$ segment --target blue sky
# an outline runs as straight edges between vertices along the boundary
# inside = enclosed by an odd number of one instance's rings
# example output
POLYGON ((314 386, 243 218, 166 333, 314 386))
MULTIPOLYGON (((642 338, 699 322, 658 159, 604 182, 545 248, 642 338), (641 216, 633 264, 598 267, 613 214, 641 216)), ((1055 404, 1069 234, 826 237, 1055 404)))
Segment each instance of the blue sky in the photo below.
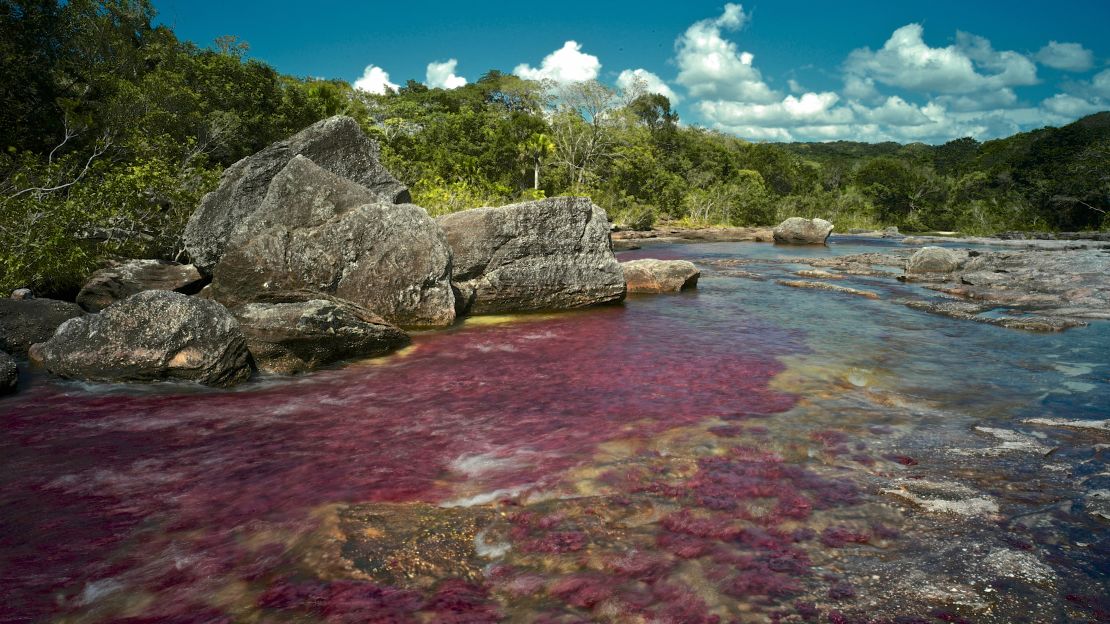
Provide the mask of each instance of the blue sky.
POLYGON ((614 86, 643 85, 672 97, 684 122, 701 124, 753 140, 882 140, 940 142, 966 135, 987 139, 1047 125, 1061 125, 1095 111, 1110 109, 1110 45, 1105 34, 1110 20, 1110 1, 996 2, 934 0, 930 2, 808 2, 783 0, 735 3, 692 1, 673 3, 563 1, 559 3, 377 2, 154 0, 162 22, 172 26, 180 37, 207 44, 220 35, 233 34, 250 43, 250 55, 294 75, 345 79, 372 92, 411 79, 446 88, 477 79, 490 68, 560 82, 594 77, 614 86))

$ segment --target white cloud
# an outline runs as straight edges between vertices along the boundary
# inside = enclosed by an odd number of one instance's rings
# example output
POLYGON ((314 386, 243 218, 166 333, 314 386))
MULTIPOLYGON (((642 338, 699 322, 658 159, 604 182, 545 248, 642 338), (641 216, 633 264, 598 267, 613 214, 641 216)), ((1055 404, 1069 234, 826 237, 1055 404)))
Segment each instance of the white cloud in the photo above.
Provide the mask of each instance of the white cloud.
POLYGON ((1075 72, 1083 72, 1089 70, 1093 65, 1094 61, 1092 52, 1078 43, 1062 43, 1052 40, 1036 54, 1036 60, 1045 66, 1061 70, 1075 72))
POLYGON ((754 56, 748 52, 740 52, 735 43, 722 37, 722 29, 737 30, 749 20, 739 4, 727 4, 722 15, 716 18, 702 20, 693 24, 676 41, 678 73, 677 81, 688 89, 691 96, 757 103, 771 103, 781 98, 764 81, 760 72, 753 66, 754 56))
POLYGON ((729 101, 705 101, 700 103, 699 107, 702 113, 720 124, 728 126, 738 125, 747 126, 778 126, 785 127, 824 124, 843 124, 852 122, 852 112, 845 107, 835 107, 840 97, 831 91, 822 93, 807 93, 799 97, 789 95, 779 102, 768 104, 760 104, 729 101))
POLYGON ((918 24, 909 24, 894 31, 881 49, 874 51, 868 48, 860 48, 850 54, 845 64, 846 71, 862 80, 870 78, 880 83, 915 91, 948 94, 961 94, 996 90, 1019 85, 1031 85, 1037 82, 1035 65, 1026 57, 1016 52, 994 50, 986 39, 965 33, 957 33, 957 44, 941 48, 930 47, 923 41, 923 27, 918 24))
POLYGON ((443 62, 432 62, 427 65, 426 72, 426 79, 425 83, 428 87, 435 88, 453 89, 467 85, 466 78, 456 75, 457 60, 453 58, 443 62))
POLYGON ((672 104, 679 102, 680 98, 660 77, 653 73, 644 69, 637 69, 633 70, 623 70, 619 75, 616 82, 617 86, 623 91, 628 91, 638 88, 642 88, 644 92, 659 94, 668 98, 672 104))
POLYGON ((366 66, 362 76, 354 82, 353 87, 360 90, 379 95, 385 94, 389 90, 397 90, 399 86, 389 81, 389 74, 381 68, 371 64, 366 66))
POLYGON ((1094 90, 1099 96, 1110 99, 1110 68, 1099 73, 1094 76, 1091 83, 1094 90))
POLYGON ((534 68, 524 63, 520 64, 514 69, 513 73, 522 78, 534 80, 551 80, 558 83, 577 82, 591 80, 597 77, 601 67, 598 57, 582 52, 581 45, 571 39, 565 42, 562 48, 549 54, 543 59, 539 68, 534 68))
POLYGON ((1042 102, 1042 106, 1049 111, 1065 117, 1073 118, 1077 118, 1105 109, 1098 103, 1089 101, 1085 99, 1072 95, 1060 93, 1046 99, 1042 102))

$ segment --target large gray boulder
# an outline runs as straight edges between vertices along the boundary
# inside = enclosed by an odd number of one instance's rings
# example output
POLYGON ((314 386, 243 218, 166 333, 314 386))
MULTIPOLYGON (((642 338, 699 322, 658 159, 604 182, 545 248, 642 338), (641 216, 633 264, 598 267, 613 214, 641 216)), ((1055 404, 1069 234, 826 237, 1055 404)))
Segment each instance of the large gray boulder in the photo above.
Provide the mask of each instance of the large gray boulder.
POLYGON ((77 296, 76 301, 84 309, 91 312, 97 312, 117 301, 147 290, 167 290, 193 294, 203 286, 204 279, 195 266, 160 260, 143 259, 129 261, 99 270, 92 274, 77 296))
POLYGON ((303 156, 296 156, 275 176, 265 197, 230 242, 222 259, 214 268, 211 296, 229 307, 258 302, 280 302, 335 297, 361 305, 391 323, 406 327, 445 327, 454 321, 454 300, 450 284, 451 256, 444 234, 423 208, 409 204, 381 203, 374 193, 351 181, 324 170, 303 156))
POLYGON ((681 260, 638 259, 621 263, 627 287, 627 293, 654 293, 677 292, 686 289, 696 287, 700 272, 692 262, 681 260))
POLYGON ((147 382, 173 379, 194 381, 213 386, 230 386, 247 379, 251 375, 250 360, 245 339, 234 316, 220 304, 170 291, 145 291, 113 304, 98 314, 82 316, 65 322, 48 341, 33 346, 30 354, 33 362, 62 377, 91 381, 112 382, 147 382))
POLYGON ((934 246, 924 247, 913 254, 908 260, 906 266, 906 273, 916 274, 923 273, 949 273, 955 271, 959 268, 961 256, 949 249, 934 246))
POLYGON ((14 392, 16 391, 18 380, 18 368, 15 359, 3 351, 0 351, 0 396, 14 392))
POLYGON ((17 357, 26 356, 31 345, 49 339, 60 325, 70 319, 84 315, 84 311, 77 304, 53 299, 33 298, 24 300, 0 299, 0 350, 17 357))
POLYGON ((479 208, 446 215, 436 219, 446 234, 454 259, 453 281, 463 310, 476 314, 577 308, 621 300, 625 294, 624 274, 611 249, 607 214, 587 198, 558 197, 495 208, 479 208))
POLYGON ((834 224, 822 219, 809 219, 798 217, 790 217, 774 228, 773 233, 774 242, 782 244, 825 244, 827 239, 834 228, 834 224))
POLYGON ((233 310, 258 369, 265 372, 289 374, 312 370, 337 361, 381 355, 408 344, 411 340, 406 333, 366 310, 351 303, 327 300, 311 300, 303 302, 269 304, 263 303, 248 304, 233 310))
POLYGON ((203 197, 199 208, 191 216, 184 233, 184 244, 195 265, 207 273, 220 260, 229 239, 238 225, 258 208, 266 194, 271 180, 296 154, 304 155, 321 167, 365 187, 378 203, 401 203, 412 201, 408 190, 379 163, 379 147, 365 135, 355 120, 345 116, 336 116, 318 122, 298 133, 228 167, 222 175, 219 188, 203 197))

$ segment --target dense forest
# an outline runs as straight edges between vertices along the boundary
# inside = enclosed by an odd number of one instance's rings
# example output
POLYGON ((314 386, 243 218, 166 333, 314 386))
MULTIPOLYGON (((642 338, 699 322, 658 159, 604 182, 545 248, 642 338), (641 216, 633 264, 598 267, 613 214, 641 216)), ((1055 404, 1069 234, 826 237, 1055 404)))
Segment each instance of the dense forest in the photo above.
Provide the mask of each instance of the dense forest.
POLYGON ((155 25, 155 13, 148 0, 0 0, 0 258, 0 292, 23 286, 55 292, 70 288, 112 256, 183 259, 179 233, 202 195, 216 186, 222 168, 326 116, 351 115, 380 143, 388 168, 412 188, 414 200, 434 214, 559 194, 587 194, 623 226, 645 228, 662 219, 687 224, 765 225, 789 216, 821 216, 842 229, 895 225, 905 230, 957 230, 976 234, 1018 229, 1073 230, 1110 228, 1110 113, 1098 113, 1061 128, 1047 128, 984 143, 965 137, 939 146, 858 143, 790 144, 752 143, 697 126, 683 125, 667 99, 636 86, 621 93, 595 81, 559 86, 525 80, 493 70, 471 84, 453 90, 431 89, 411 80, 396 92, 378 96, 358 91, 342 80, 295 79, 247 56, 247 44, 225 36, 208 48, 178 39, 168 27, 155 25))

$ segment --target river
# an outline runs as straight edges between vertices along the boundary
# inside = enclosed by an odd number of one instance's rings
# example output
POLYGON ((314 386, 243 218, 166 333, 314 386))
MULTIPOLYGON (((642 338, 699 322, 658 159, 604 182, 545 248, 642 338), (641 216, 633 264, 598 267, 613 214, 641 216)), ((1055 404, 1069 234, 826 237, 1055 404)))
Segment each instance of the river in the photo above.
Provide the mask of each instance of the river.
POLYGON ((1110 322, 1046 335, 929 315, 889 301, 920 287, 860 276, 850 286, 878 294, 878 299, 784 287, 774 281, 806 267, 782 259, 881 251, 895 242, 833 237, 828 247, 795 248, 756 243, 666 244, 618 256, 691 259, 704 269, 697 289, 673 295, 632 296, 622 305, 559 314, 471 318, 448 331, 415 335, 413 346, 391 356, 293 378, 261 378, 229 391, 184 385, 106 386, 57 381, 33 372, 21 393, 0 401, 0 622, 783 622, 1027 622, 1110 621, 1109 435, 1094 422, 1110 418, 1110 322))

